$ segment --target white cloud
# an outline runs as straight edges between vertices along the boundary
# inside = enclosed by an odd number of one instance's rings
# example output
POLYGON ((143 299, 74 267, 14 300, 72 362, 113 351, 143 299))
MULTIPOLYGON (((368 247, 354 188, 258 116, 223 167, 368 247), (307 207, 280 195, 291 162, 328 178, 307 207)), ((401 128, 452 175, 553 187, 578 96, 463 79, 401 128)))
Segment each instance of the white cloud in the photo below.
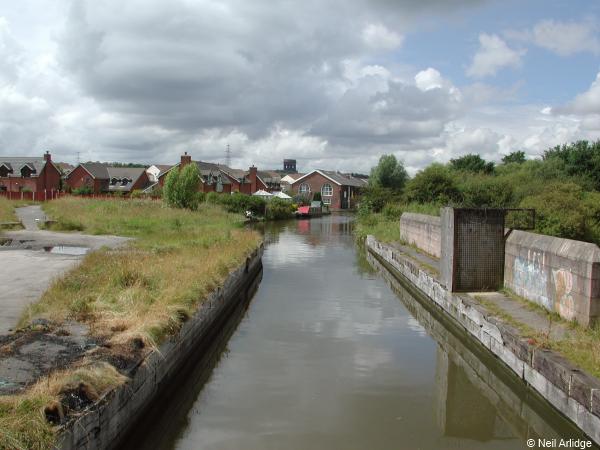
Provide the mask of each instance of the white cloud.
POLYGON ((595 79, 588 90, 576 96, 572 102, 561 108, 556 108, 556 113, 568 113, 585 115, 590 114, 600 114, 600 72, 598 72, 595 79))
POLYGON ((471 64, 467 69, 467 75, 473 77, 480 78, 496 74, 498 70, 504 67, 518 67, 521 63, 521 59, 527 51, 523 49, 512 49, 498 36, 494 34, 491 35, 483 33, 478 36, 480 45, 477 52, 474 56, 471 64))
POLYGON ((429 68, 419 72, 415 76, 415 83, 418 88, 423 91, 426 91, 431 89, 442 88, 444 82, 441 76, 440 72, 433 68, 429 68))
POLYGON ((535 25, 532 32, 532 38, 534 43, 539 46, 545 48, 563 56, 570 55, 575 53, 588 51, 596 54, 600 54, 600 40, 598 39, 597 26, 589 22, 559 22, 552 20, 544 20, 535 25))
POLYGON ((403 41, 403 36, 395 32, 390 30, 382 24, 378 23, 379 24, 369 24, 363 29, 362 36, 365 43, 375 49, 392 50, 401 46, 403 41))

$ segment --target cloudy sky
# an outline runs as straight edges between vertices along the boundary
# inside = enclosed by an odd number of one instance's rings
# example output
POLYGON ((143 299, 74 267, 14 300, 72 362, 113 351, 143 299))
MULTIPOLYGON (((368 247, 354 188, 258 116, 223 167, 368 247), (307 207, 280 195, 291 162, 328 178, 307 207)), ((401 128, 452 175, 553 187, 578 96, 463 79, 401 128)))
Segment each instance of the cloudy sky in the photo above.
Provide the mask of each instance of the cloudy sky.
POLYGON ((184 150, 197 159, 223 162, 226 144, 231 144, 233 166, 245 167, 253 163, 262 168, 280 168, 283 157, 296 158, 300 169, 319 168, 367 172, 382 153, 395 153, 412 173, 433 161, 443 161, 472 151, 494 161, 513 150, 523 150, 532 157, 553 145, 578 139, 600 139, 600 2, 583 0, 300 0, 118 0, 0 0, 0 155, 37 155, 49 148, 57 161, 95 160, 152 163, 175 163, 184 150))

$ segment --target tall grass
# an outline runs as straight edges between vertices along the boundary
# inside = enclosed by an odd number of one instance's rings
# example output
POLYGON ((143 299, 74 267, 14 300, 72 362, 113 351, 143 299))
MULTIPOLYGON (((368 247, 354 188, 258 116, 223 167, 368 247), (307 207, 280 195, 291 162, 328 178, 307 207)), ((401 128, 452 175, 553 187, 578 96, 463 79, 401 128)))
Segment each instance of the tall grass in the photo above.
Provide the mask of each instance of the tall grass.
MULTIPOLYGON (((34 318, 46 318, 59 323, 68 320, 76 320, 89 325, 91 333, 109 344, 113 354, 129 351, 131 341, 142 342, 149 348, 156 347, 164 337, 178 330, 182 323, 193 314, 209 293, 223 283, 229 272, 240 265, 261 242, 256 232, 242 228, 242 217, 227 213, 219 206, 203 205, 196 211, 172 209, 150 200, 97 200, 66 198, 44 204, 47 214, 56 221, 52 228, 59 230, 79 230, 94 234, 113 234, 135 238, 125 248, 100 250, 88 254, 79 266, 53 283, 38 302, 29 307, 20 320, 20 327, 29 325, 34 318)), ((33 387, 18 395, 0 396, 0 449, 44 449, 53 447, 57 429, 47 422, 44 411, 49 405, 60 405, 60 396, 64 389, 83 382, 99 395, 126 381, 110 364, 90 361, 87 356, 83 359, 87 367, 72 368, 41 379, 33 387)))
POLYGON ((18 221, 14 213, 14 206, 13 202, 3 197, 0 197, 0 222, 13 222, 18 221))
POLYGON ((169 208, 151 200, 93 200, 66 198, 45 204, 46 213, 56 222, 52 229, 79 229, 86 233, 119 235, 135 238, 126 248, 113 250, 105 249, 88 254, 80 266, 52 284, 39 301, 28 309, 21 320, 20 325, 27 325, 33 318, 42 317, 58 322, 71 319, 91 324, 94 333, 110 340, 120 342, 133 338, 140 338, 150 345, 157 345, 163 337, 177 329, 185 318, 190 316, 206 296, 223 282, 230 271, 241 264, 260 242, 258 233, 241 228, 242 217, 224 212, 219 206, 205 204, 196 211, 169 208))

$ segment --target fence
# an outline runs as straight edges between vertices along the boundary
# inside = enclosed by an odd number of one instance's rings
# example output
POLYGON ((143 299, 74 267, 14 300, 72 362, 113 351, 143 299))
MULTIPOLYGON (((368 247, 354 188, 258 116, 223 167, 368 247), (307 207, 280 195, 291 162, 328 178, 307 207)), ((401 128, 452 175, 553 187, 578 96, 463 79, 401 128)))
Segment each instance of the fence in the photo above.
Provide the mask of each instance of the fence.
MULTIPOLYGON (((66 192, 51 190, 53 191, 41 191, 37 192, 27 191, 16 192, 4 191, 0 191, 0 198, 6 198, 10 200, 15 200, 41 202, 67 197, 112 200, 118 199, 127 200, 135 198, 128 195, 94 194, 74 195, 66 192)), ((150 196, 144 196, 143 198, 154 200, 160 200, 162 197, 150 196)))

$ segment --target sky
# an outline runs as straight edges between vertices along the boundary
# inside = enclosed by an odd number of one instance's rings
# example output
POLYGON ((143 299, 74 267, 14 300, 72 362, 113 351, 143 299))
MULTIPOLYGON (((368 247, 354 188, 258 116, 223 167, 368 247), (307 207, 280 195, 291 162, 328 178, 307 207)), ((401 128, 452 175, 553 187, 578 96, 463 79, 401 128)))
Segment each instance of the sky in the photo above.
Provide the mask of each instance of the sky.
POLYGON ((496 162, 512 151, 522 150, 532 159, 550 147, 581 139, 600 139, 600 2, 588 0, 301 0, 127 0, 0 0, 0 155, 37 156, 49 149, 55 161, 77 162, 89 160, 171 164, 186 150, 196 160, 225 162, 225 147, 230 144, 233 167, 282 168, 282 158, 296 158, 300 170, 325 169, 367 173, 382 154, 395 154, 412 174, 433 162, 444 162, 470 152, 496 162))

